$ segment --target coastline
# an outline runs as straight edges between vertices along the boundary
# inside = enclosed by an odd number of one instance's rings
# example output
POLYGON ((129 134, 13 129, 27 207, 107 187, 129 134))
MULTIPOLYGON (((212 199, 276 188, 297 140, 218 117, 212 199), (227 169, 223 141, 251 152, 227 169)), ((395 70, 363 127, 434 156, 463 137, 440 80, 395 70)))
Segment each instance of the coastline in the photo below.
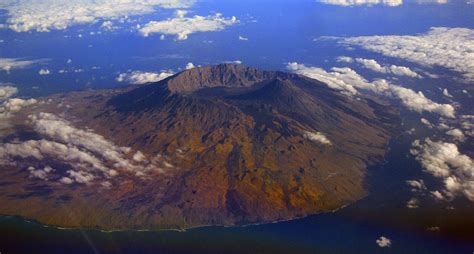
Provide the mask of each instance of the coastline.
POLYGON ((255 226, 267 225, 304 219, 309 217, 335 213, 356 203, 365 198, 369 195, 365 195, 362 197, 354 201, 332 210, 308 215, 289 219, 279 220, 269 222, 255 223, 240 225, 207 225, 191 227, 187 227, 182 229, 175 229, 171 228, 167 229, 124 229, 108 230, 93 228, 73 228, 50 225, 41 223, 35 220, 20 216, 12 215, 0 215, 0 221, 2 218, 11 219, 15 219, 20 220, 24 222, 47 228, 58 230, 73 231, 93 231, 103 233, 111 233, 109 234, 124 232, 177 232, 184 233, 190 230, 217 227, 228 229, 237 228, 243 228, 255 226))

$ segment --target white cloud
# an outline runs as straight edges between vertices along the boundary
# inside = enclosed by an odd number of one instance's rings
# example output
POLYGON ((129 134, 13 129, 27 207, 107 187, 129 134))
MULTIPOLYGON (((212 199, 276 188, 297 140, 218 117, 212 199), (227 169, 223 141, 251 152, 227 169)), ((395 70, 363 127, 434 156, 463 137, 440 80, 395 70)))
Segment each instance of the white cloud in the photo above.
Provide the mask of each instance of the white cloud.
POLYGON ((0 70, 2 70, 8 72, 9 72, 14 69, 22 69, 32 65, 38 62, 39 61, 27 60, 23 60, 16 58, 0 58, 0 70))
POLYGON ((402 59, 427 66, 440 66, 462 73, 466 81, 474 82, 474 30, 467 28, 453 28, 437 27, 424 34, 400 36, 399 35, 385 36, 365 36, 340 39, 341 44, 353 46, 359 46, 367 50, 383 54, 383 55, 402 59))
POLYGON ((389 247, 390 247, 392 243, 391 240, 383 236, 382 236, 376 240, 377 245, 382 248, 389 247))
POLYGON ((451 136, 455 138, 457 140, 463 141, 465 139, 465 135, 464 134, 460 129, 455 128, 453 129, 452 129, 446 132, 446 134, 451 136))
POLYGON ((95 178, 94 174, 84 171, 81 170, 81 171, 68 170, 67 173, 69 176, 68 178, 78 183, 87 184, 91 183, 96 177, 95 178))
POLYGON ((369 69, 375 72, 390 74, 396 75, 399 76, 406 76, 414 78, 420 78, 421 76, 407 67, 403 66, 392 65, 388 66, 383 66, 379 64, 376 60, 372 59, 356 58, 355 61, 360 64, 365 68, 369 69))
POLYGON ((191 62, 187 63, 187 64, 185 68, 187 70, 195 68, 195 65, 191 62))
POLYGON ((442 179, 444 183, 443 195, 431 192, 440 199, 445 197, 451 199, 462 194, 472 201, 474 201, 474 164, 472 160, 469 156, 460 153, 456 144, 443 142, 435 142, 427 139, 423 142, 416 140, 413 144, 411 152, 421 164, 426 172, 427 172, 438 178, 442 179))
POLYGON ((363 67, 371 70, 377 72, 384 73, 388 73, 388 69, 384 67, 381 66, 376 60, 372 59, 369 59, 357 58, 354 60, 363 66, 363 67))
POLYGON ((32 159, 39 160, 43 160, 47 158, 52 159, 52 158, 59 159, 63 162, 71 165, 74 164, 86 168, 105 171, 105 167, 99 160, 89 153, 81 150, 76 147, 71 147, 57 142, 45 140, 31 140, 21 143, 9 143, 0 145, 0 164, 10 164, 17 165, 22 159, 32 161, 32 159))
POLYGON ((347 68, 346 67, 343 71, 342 68, 333 68, 334 71, 329 73, 323 69, 315 67, 308 67, 302 64, 300 64, 293 62, 288 64, 286 68, 294 72, 308 77, 323 82, 331 88, 338 90, 346 94, 350 95, 354 95, 358 93, 356 87, 361 87, 365 85, 365 80, 360 80, 360 76, 347 75, 348 72, 353 71, 347 68))
POLYGON ((337 62, 348 63, 353 63, 354 61, 355 60, 351 57, 345 56, 338 56, 336 59, 337 62))
POLYGON ((38 73, 40 74, 38 75, 49 75, 50 73, 51 72, 47 69, 42 68, 38 73))
POLYGON ((411 110, 418 112, 423 112, 423 111, 435 113, 445 117, 451 118, 455 118, 455 110, 453 106, 448 104, 440 104, 433 101, 425 97, 421 91, 417 93, 410 89, 398 86, 392 85, 390 87, 391 92, 394 96, 399 98, 405 106, 411 110))
POLYGON ((70 184, 74 183, 74 182, 71 178, 67 177, 62 177, 59 181, 60 183, 67 184, 67 185, 70 184))
POLYGON ((406 76, 414 78, 421 78, 421 76, 417 73, 409 68, 404 66, 391 65, 386 67, 392 74, 399 76, 406 76))
POLYGON ((244 41, 248 41, 249 39, 248 38, 243 36, 239 36, 239 40, 244 41))
POLYGON ((307 131, 303 133, 303 136, 308 139, 325 145, 330 145, 332 144, 330 140, 323 134, 320 132, 311 132, 307 131))
POLYGON ((190 34, 201 32, 217 31, 225 29, 225 27, 230 26, 238 22, 238 20, 234 17, 227 19, 225 18, 219 13, 205 17, 204 16, 184 17, 188 13, 179 9, 176 13, 174 18, 162 21, 151 21, 139 30, 142 35, 146 37, 154 33, 159 33, 163 35, 176 35, 177 40, 186 40, 190 34))
POLYGON ((460 118, 460 123, 461 127, 464 131, 465 134, 469 136, 474 137, 474 115, 461 115, 460 118))
POLYGON ((319 2, 327 4, 343 6, 365 5, 374 5, 378 4, 390 6, 398 6, 403 4, 403 0, 316 0, 319 2))
POLYGON ((420 119, 421 123, 422 123, 429 128, 433 128, 434 126, 430 121, 424 118, 422 118, 420 119))
POLYGON ((109 20, 106 20, 108 21, 104 21, 101 25, 100 28, 104 30, 109 31, 116 29, 117 28, 113 26, 113 22, 109 20))
MULTIPOLYGON (((393 7, 399 6, 403 4, 405 0, 315 0, 318 2, 334 5, 342 6, 346 7, 350 6, 371 5, 383 5, 393 7)), ((432 3, 443 4, 447 3, 449 1, 447 0, 412 0, 411 2, 422 4, 432 3)))
POLYGON ((443 89, 443 95, 450 98, 454 98, 453 97, 449 92, 448 89, 444 88, 446 89, 443 89))
POLYGON ((287 65, 288 69, 294 72, 320 81, 332 88, 338 90, 347 95, 354 95, 358 94, 358 90, 367 90, 382 95, 399 99, 405 107, 413 111, 420 112, 432 112, 446 117, 453 118, 455 117, 455 111, 454 107, 448 104, 439 104, 425 97, 422 92, 416 92, 410 89, 391 84, 387 80, 381 79, 370 82, 358 74, 353 70, 349 68, 331 68, 332 72, 327 72, 320 68, 307 66, 294 62, 287 65))
POLYGON ((224 63, 236 64, 240 64, 244 63, 240 60, 235 60, 233 61, 225 61, 224 63))
POLYGON ((18 89, 16 87, 8 86, 0 86, 0 102, 5 100, 18 93, 18 89))
POLYGON ((152 72, 148 72, 134 71, 130 73, 125 73, 119 74, 119 76, 115 79, 119 82, 127 82, 131 84, 143 84, 157 82, 167 78, 175 74, 171 71, 165 71, 158 73, 152 72))
POLYGON ((439 191, 433 191, 431 192, 430 192, 434 199, 439 200, 437 201, 442 201, 446 200, 442 193, 439 191))
POLYGON ((194 2, 194 0, 70 0, 66 1, 48 0, 35 1, 27 0, 5 0, 0 3, 0 9, 4 9, 8 11, 7 27, 17 32, 24 32, 34 30, 40 32, 47 32, 51 30, 61 30, 77 24, 84 24, 93 23, 103 19, 116 19, 130 15, 140 15, 155 12, 155 7, 170 8, 189 8, 194 2))
POLYGON ((416 198, 411 198, 407 203, 407 205, 406 203, 407 208, 414 209, 419 208, 419 200, 416 198))
POLYGON ((146 156, 142 153, 143 152, 137 151, 132 158, 134 160, 138 162, 142 162, 146 160, 146 156))
POLYGON ((410 186, 412 191, 414 192, 418 192, 425 191, 427 188, 423 180, 421 179, 419 180, 407 180, 406 183, 410 186))
POLYGON ((15 113, 21 110, 22 108, 27 107, 33 105, 37 103, 37 100, 33 99, 28 99, 26 100, 18 98, 10 98, 2 103, 0 106, 0 119, 11 116, 11 114, 15 113))
POLYGON ((415 0, 416 3, 423 4, 430 4, 434 3, 439 4, 444 4, 448 3, 449 0, 415 0))
POLYGON ((27 168, 30 173, 30 177, 37 178, 44 180, 48 180, 48 174, 55 171, 54 169, 49 166, 47 166, 42 169, 35 169, 35 168, 31 166, 27 168))

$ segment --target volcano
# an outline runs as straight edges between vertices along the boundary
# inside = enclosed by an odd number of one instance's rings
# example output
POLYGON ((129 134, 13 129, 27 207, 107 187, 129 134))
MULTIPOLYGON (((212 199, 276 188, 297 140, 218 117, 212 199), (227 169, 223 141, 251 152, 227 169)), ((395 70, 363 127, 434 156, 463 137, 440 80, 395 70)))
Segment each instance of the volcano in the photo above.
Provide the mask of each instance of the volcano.
POLYGON ((176 229, 212 225, 242 225, 292 219, 340 208, 367 195, 367 184, 365 180, 369 166, 382 162, 388 142, 398 126, 398 111, 374 97, 362 95, 350 97, 328 87, 324 83, 295 74, 260 70, 236 64, 223 64, 190 69, 158 82, 145 85, 106 90, 73 92, 40 98, 40 102, 17 113, 10 120, 15 129, 3 138, 3 156, 8 157, 11 163, 3 167, 0 174, 0 186, 1 214, 24 216, 46 224, 67 227, 108 229, 176 229), (38 153, 20 153, 14 146, 34 147, 38 153), (60 144, 70 150, 60 153, 60 144), (46 149, 47 145, 53 145, 58 149, 46 149), (72 156, 73 152, 82 156, 72 156))

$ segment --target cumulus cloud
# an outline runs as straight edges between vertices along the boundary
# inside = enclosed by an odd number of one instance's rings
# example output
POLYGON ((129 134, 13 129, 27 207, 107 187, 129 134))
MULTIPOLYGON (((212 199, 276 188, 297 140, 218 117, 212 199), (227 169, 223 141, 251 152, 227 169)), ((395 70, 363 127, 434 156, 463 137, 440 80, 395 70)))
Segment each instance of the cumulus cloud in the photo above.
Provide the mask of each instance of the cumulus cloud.
POLYGON ((439 191, 432 191, 430 192, 432 196, 435 200, 441 201, 444 201, 445 199, 445 198, 441 192, 439 191))
POLYGON ((416 198, 411 198, 407 203, 407 205, 406 203, 407 208, 414 209, 419 208, 419 200, 416 198))
POLYGON ((449 130, 445 133, 448 135, 453 137, 457 140, 463 141, 465 139, 465 135, 464 134, 460 129, 455 128, 450 130, 449 130))
POLYGON ((426 190, 427 188, 423 180, 421 179, 419 180, 410 180, 406 181, 407 185, 409 185, 411 187, 411 191, 416 192, 421 192, 426 190))
POLYGON ((308 139, 325 145, 330 145, 332 144, 330 140, 323 134, 320 132, 311 132, 307 131, 303 133, 303 136, 308 139))
POLYGON ((460 118, 460 125, 465 134, 469 136, 474 137, 474 115, 461 115, 460 118))
POLYGON ((101 25, 100 28, 104 30, 109 31, 116 29, 117 28, 113 26, 113 22, 109 20, 106 20, 108 21, 104 21, 101 25))
POLYGON ((419 74, 407 67, 403 66, 391 65, 387 66, 383 66, 373 59, 355 58, 354 60, 352 57, 344 56, 340 56, 336 58, 336 61, 346 63, 351 63, 356 62, 365 68, 376 72, 395 75, 398 76, 406 76, 414 78, 422 78, 419 74))
POLYGON ((185 17, 187 11, 179 10, 175 12, 175 17, 164 21, 152 21, 148 23, 139 30, 142 35, 146 37, 154 33, 158 33, 162 35, 164 40, 164 35, 175 35, 178 40, 186 40, 190 34, 201 32, 217 31, 222 30, 229 26, 233 25, 238 22, 236 17, 227 18, 222 17, 222 14, 218 13, 214 15, 206 16, 201 16, 185 17))
POLYGON ((390 74, 396 75, 399 76, 406 76, 414 78, 420 78, 421 76, 407 67, 403 66, 392 65, 388 66, 383 66, 379 64, 376 60, 372 59, 356 58, 355 61, 360 64, 365 68, 369 69, 375 72, 390 74))
POLYGON ((37 103, 37 100, 33 99, 10 98, 5 100, 1 99, 0 100, 0 135, 3 135, 3 131, 11 128, 11 124, 10 119, 15 113, 26 107, 27 107, 31 106, 37 103))
POLYGON ((148 72, 134 71, 130 73, 122 73, 115 79, 119 82, 127 82, 130 84, 143 84, 157 82, 167 78, 175 74, 171 71, 164 71, 159 73, 153 72, 148 72))
POLYGON ((474 164, 471 158, 467 155, 461 154, 456 144, 444 142, 437 142, 426 139, 423 141, 417 140, 413 142, 413 146, 411 152, 421 164, 426 172, 427 172, 438 178, 442 179, 444 184, 444 190, 442 192, 431 193, 439 199, 451 199, 459 195, 463 195, 470 200, 474 202, 474 164))
POLYGON ((50 73, 51 72, 47 69, 42 68, 38 73, 40 74, 38 75, 49 75, 50 73))
POLYGON ((338 56, 336 59, 337 62, 348 63, 353 63, 354 61, 352 57, 344 56, 338 56))
POLYGON ((349 68, 332 68, 330 73, 323 69, 315 67, 310 67, 294 62, 288 64, 287 68, 294 72, 322 82, 334 89, 338 90, 347 95, 352 96, 358 94, 358 90, 366 90, 377 94, 399 99, 405 107, 413 111, 420 112, 432 112, 446 117, 453 118, 455 117, 455 110, 453 106, 448 104, 439 104, 425 97, 421 91, 418 93, 410 89, 391 84, 387 80, 381 79, 370 82, 361 76, 353 70, 349 68))
POLYGON ((16 87, 8 86, 0 86, 0 102, 5 100, 9 98, 18 93, 18 89, 16 87))
POLYGON ((383 236, 379 237, 376 241, 377 245, 382 248, 389 247, 390 247, 392 243, 391 240, 383 236))
POLYGON ((422 118, 421 117, 420 122, 426 126, 431 129, 432 128, 435 126, 428 120, 424 118, 422 118))
POLYGON ((338 90, 348 95, 354 95, 358 93, 356 87, 360 87, 365 86, 365 79, 360 79, 363 77, 352 75, 347 75, 354 72, 348 68, 332 68, 333 72, 327 72, 323 69, 316 67, 311 67, 300 64, 296 62, 292 62, 287 64, 287 69, 294 72, 308 77, 323 82, 331 88, 338 90))
POLYGON ((0 9, 5 9, 8 13, 6 28, 7 27, 17 32, 25 32, 33 30, 40 32, 47 32, 51 30, 61 30, 77 24, 84 24, 93 23, 103 19, 115 19, 131 15, 140 15, 155 12, 155 7, 170 8, 189 8, 194 2, 194 0, 77 0, 59 1, 53 0, 31 1, 23 0, 19 1, 15 0, 5 0, 0 3, 0 9))
POLYGON ((369 36, 353 37, 340 39, 340 43, 351 46, 359 46, 367 50, 375 52, 391 57, 402 59, 427 66, 440 66, 463 74, 465 80, 469 82, 474 81, 474 42, 474 30, 467 28, 455 28, 435 27, 426 33, 417 35, 408 35, 402 36, 398 35, 386 36, 369 36))
POLYGON ((0 70, 2 70, 8 72, 9 72, 14 69, 22 69, 32 65, 38 62, 39 61, 27 60, 23 60, 16 58, 0 58, 0 70))
POLYGON ((11 114, 15 113, 21 110, 22 108, 27 107, 33 105, 37 103, 37 100, 33 99, 10 98, 2 103, 0 106, 0 119, 11 116, 11 114))
MULTIPOLYGON (((150 159, 140 152, 132 153, 131 149, 127 147, 121 147, 90 130, 86 130, 75 128, 70 122, 55 115, 47 113, 40 113, 29 117, 29 123, 33 129, 42 139, 2 144, 0 146, 0 164, 5 164, 18 166, 27 165, 35 161, 53 160, 66 165, 71 169, 62 174, 59 172, 54 176, 59 182, 67 184, 75 183, 90 184, 97 179, 109 179, 119 175, 120 172, 130 172, 138 176, 143 176, 150 172, 159 172, 164 168, 171 164, 165 160, 158 156, 150 159)), ((46 176, 45 173, 35 171, 35 175, 46 176)))
POLYGON ((248 38, 243 36, 239 36, 239 40, 244 41, 248 41, 249 39, 248 38))
POLYGON ((59 182, 67 185, 70 184, 74 183, 74 182, 71 178, 67 177, 62 177, 59 181, 59 182))
POLYGON ((187 63, 187 64, 185 68, 187 70, 195 68, 195 65, 191 62, 187 63))
POLYGON ((42 169, 35 169, 35 168, 31 166, 27 168, 30 173, 30 177, 37 178, 44 180, 48 180, 48 174, 55 171, 54 169, 49 166, 46 166, 42 169))
POLYGON ((446 89, 443 89, 443 95, 450 98, 454 98, 453 97, 449 92, 448 89, 444 88, 446 89))

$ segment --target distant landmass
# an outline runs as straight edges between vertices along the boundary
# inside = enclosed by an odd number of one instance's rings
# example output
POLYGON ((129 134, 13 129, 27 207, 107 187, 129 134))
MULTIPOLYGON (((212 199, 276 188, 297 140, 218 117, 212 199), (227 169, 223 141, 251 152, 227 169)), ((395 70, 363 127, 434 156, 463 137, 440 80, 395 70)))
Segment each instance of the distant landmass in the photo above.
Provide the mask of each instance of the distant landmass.
POLYGON ((362 198, 367 194, 367 185, 364 180, 369 166, 383 161, 389 139, 396 131, 399 121, 397 110, 374 97, 368 96, 349 97, 329 88, 321 82, 298 75, 281 72, 263 71, 235 64, 225 64, 190 69, 156 83, 117 89, 74 92, 39 98, 39 102, 16 113, 10 120, 12 129, 3 139, 5 156, 12 161, 0 170, 0 214, 21 216, 59 227, 94 228, 109 230, 134 229, 178 229, 211 225, 242 225, 292 219, 336 209, 362 198))

